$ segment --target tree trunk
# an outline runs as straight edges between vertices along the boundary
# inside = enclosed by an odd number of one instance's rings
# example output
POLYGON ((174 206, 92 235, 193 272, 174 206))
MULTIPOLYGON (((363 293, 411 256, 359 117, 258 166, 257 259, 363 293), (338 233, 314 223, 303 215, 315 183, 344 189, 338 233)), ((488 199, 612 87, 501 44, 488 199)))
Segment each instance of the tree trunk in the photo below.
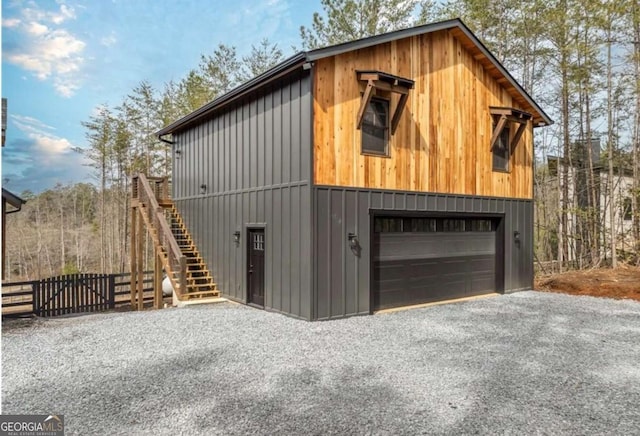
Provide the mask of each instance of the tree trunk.
POLYGON ((563 51, 561 65, 562 70, 561 74, 562 78, 562 106, 563 152, 564 161, 562 165, 561 199, 560 221, 561 219, 561 231, 558 236, 559 248, 559 262, 560 272, 562 272, 564 262, 568 261, 568 224, 569 202, 569 166, 571 165, 570 150, 569 123, 569 101, 568 78, 566 54, 563 51))
MULTIPOLYGON (((640 248, 640 5, 634 1, 633 12, 633 39, 634 47, 633 54, 635 94, 635 109, 633 131, 633 171, 632 212, 632 221, 634 248, 637 253, 640 248)), ((635 261, 640 265, 640 255, 635 261)))
POLYGON ((617 267, 617 237, 615 227, 615 209, 616 205, 614 183, 614 143, 613 130, 612 79, 612 52, 611 29, 607 29, 607 125, 608 131, 607 138, 608 160, 608 179, 609 209, 610 239, 610 244, 612 267, 617 267))

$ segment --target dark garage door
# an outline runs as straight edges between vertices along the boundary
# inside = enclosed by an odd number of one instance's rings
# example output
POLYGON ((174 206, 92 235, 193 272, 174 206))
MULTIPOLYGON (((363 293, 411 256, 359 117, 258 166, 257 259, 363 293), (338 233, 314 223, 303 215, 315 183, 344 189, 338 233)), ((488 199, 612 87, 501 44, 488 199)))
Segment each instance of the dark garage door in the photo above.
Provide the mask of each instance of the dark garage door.
POLYGON ((496 221, 491 219, 471 218, 400 218, 376 217, 374 221, 373 297, 374 310, 484 294, 496 291, 496 221))

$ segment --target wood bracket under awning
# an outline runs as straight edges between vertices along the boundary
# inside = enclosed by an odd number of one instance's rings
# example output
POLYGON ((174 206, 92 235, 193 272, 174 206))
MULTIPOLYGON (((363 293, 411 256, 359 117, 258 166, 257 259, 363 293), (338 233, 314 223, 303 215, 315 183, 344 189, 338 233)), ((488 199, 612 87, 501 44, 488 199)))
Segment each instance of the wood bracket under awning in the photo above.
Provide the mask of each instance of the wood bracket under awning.
POLYGON ((414 84, 413 80, 408 79, 378 71, 357 71, 357 77, 359 81, 366 82, 366 86, 357 116, 357 129, 361 128, 366 109, 373 95, 375 90, 391 92, 400 94, 400 97, 391 119, 391 135, 395 132, 408 97, 409 90, 413 88, 414 84))
POLYGON ((496 126, 492 134, 490 150, 492 151, 502 131, 508 122, 518 123, 519 126, 510 144, 510 149, 514 150, 521 138, 526 128, 528 121, 532 119, 532 114, 514 108, 504 107, 490 107, 490 112, 495 122, 496 126))

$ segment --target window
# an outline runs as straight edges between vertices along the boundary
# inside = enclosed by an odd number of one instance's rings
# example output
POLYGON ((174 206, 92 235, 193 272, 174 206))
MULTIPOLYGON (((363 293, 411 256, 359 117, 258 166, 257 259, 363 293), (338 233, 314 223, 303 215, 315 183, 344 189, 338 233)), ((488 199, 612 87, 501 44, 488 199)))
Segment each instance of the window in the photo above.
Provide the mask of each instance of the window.
MULTIPOLYGON (((509 172, 510 145, 509 143, 510 139, 510 130, 508 126, 505 126, 500 133, 500 135, 493 148, 493 171, 500 171, 509 172)), ((495 131, 496 125, 494 124, 493 128, 495 131)))
POLYGON ((532 119, 532 115, 519 109, 506 107, 490 107, 490 113, 493 119, 493 126, 490 145, 493 159, 493 171, 510 172, 509 163, 511 155, 518 145, 529 123, 532 119), (509 126, 518 125, 513 134, 513 136, 509 126))
POLYGON ((362 153, 388 156, 389 126, 389 101, 378 97, 372 97, 365 110, 362 125, 362 153))
POLYGON ((492 232, 497 230, 497 220, 489 218, 407 218, 385 217, 376 217, 374 223, 374 233, 402 233, 447 232, 492 232))
POLYGON ((627 197, 623 199, 622 212, 623 219, 624 221, 628 221, 632 220, 632 202, 631 198, 627 197))

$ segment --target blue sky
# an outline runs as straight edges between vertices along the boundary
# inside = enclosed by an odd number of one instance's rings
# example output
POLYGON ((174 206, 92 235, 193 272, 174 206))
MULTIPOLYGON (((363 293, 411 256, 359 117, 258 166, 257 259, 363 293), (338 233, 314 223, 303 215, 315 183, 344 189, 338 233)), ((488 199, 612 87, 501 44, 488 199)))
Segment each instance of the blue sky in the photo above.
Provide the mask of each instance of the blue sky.
POLYGON ((197 66, 201 54, 211 54, 219 43, 235 46, 240 56, 248 53, 252 44, 258 44, 264 37, 278 44, 286 56, 292 54, 291 45, 300 46, 299 25, 311 25, 313 11, 321 11, 320 0, 239 0, 235 1, 215 0, 46 0, 36 1, 2 0, 2 97, 8 99, 8 124, 6 145, 2 151, 2 186, 18 194, 27 189, 36 192, 54 187, 56 183, 87 182, 94 181, 81 155, 71 148, 87 146, 81 122, 87 120, 97 106, 102 104, 117 105, 130 90, 144 79, 159 89, 170 79, 180 80, 188 70, 197 66))

